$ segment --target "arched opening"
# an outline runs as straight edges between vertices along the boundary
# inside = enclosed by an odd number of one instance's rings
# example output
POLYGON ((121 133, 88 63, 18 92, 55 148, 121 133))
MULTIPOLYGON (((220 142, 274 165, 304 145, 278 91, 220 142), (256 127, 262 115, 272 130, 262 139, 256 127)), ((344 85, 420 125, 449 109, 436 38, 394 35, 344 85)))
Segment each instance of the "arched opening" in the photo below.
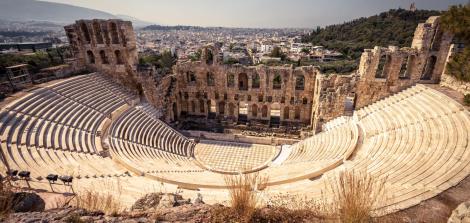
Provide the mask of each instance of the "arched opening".
POLYGON ((262 109, 262 117, 265 118, 268 116, 268 109, 267 105, 263 105, 261 111, 262 109))
POLYGON ((429 57, 426 63, 424 72, 421 78, 421 80, 431 80, 431 79, 433 75, 434 70, 437 59, 436 56, 433 56, 429 57))
POLYGON ((411 68, 413 64, 415 56, 413 55, 409 55, 411 56, 404 57, 402 62, 400 71, 399 76, 400 79, 409 79, 411 75, 411 68))
POLYGON ((217 112, 216 108, 217 104, 215 100, 210 100, 206 103, 208 103, 209 112, 208 117, 212 119, 216 117, 217 112))
POLYGON ((388 56, 384 54, 384 55, 381 56, 379 60, 378 66, 376 71, 375 78, 386 78, 386 71, 385 66, 389 59, 389 56, 388 56))
POLYGON ((260 88, 260 77, 258 73, 254 73, 256 74, 253 74, 252 79, 252 88, 256 88, 254 89, 260 88))
POLYGON ((95 21, 94 23, 93 21, 93 28, 97 44, 103 44, 104 42, 101 30, 101 27, 99 23, 95 21))
POLYGON ((214 60, 214 56, 212 50, 208 49, 206 49, 206 64, 211 65, 212 65, 214 60))
POLYGON ((219 102, 218 106, 219 108, 219 113, 220 115, 224 115, 225 113, 225 103, 226 102, 223 101, 219 102))
POLYGON ((115 51, 116 63, 118 64, 122 64, 124 63, 123 60, 121 53, 119 50, 117 50, 115 51))
POLYGON ((257 117, 258 115, 258 106, 255 104, 253 104, 252 107, 252 115, 253 117, 257 117))
POLYGON ((296 106, 295 109, 295 117, 293 117, 297 120, 300 120, 301 115, 301 111, 299 106, 296 106))
POLYGON ((295 89, 298 90, 304 90, 305 80, 304 76, 302 75, 298 75, 296 76, 295 85, 295 89))
POLYGON ((109 61, 106 54, 104 50, 101 50, 100 52, 100 56, 102 64, 109 64, 109 61))
POLYGON ((282 79, 280 74, 276 74, 273 79, 273 89, 281 89, 282 85, 282 79))
POLYGON ((196 77, 194 72, 192 71, 187 71, 186 75, 187 77, 187 82, 191 84, 195 84, 196 80, 196 77))
POLYGON ((229 114, 232 118, 235 114, 235 107, 233 103, 229 103, 229 114))
POLYGON ((235 85, 235 79, 234 74, 228 74, 227 77, 227 87, 234 87, 235 85))
POLYGON ((84 23, 81 23, 81 30, 83 34, 84 38, 86 42, 86 43, 90 43, 91 39, 89 31, 87 26, 86 23, 82 22, 84 23))
POLYGON ((199 112, 201 113, 205 113, 205 104, 203 100, 199 100, 199 112))
POLYGON ((285 107, 284 108, 283 119, 286 120, 290 119, 289 118, 289 114, 290 110, 288 106, 287 106, 285 107))
POLYGON ((246 102, 242 101, 240 103, 239 101, 238 116, 238 121, 241 122, 247 122, 248 108, 248 104, 246 102))
POLYGON ((207 72, 207 85, 209 86, 213 86, 215 85, 214 74, 210 72, 207 72))
POLYGON ((173 111, 173 121, 177 121, 178 119, 178 112, 176 103, 173 103, 173 109, 172 107, 173 111))
POLYGON ((114 23, 111 23, 111 39, 113 44, 119 44, 119 38, 118 29, 116 23, 112 22, 114 23))
POLYGON ((196 105, 194 101, 191 101, 191 112, 194 113, 196 112, 196 105))
POLYGON ((239 90, 248 90, 248 77, 246 73, 240 73, 238 76, 239 90))
POLYGON ((89 64, 95 64, 95 57, 92 51, 88 50, 87 53, 87 60, 89 64))
POLYGON ((280 121, 280 114, 281 112, 280 108, 280 104, 278 103, 272 103, 270 107, 270 123, 272 127, 279 127, 280 121))

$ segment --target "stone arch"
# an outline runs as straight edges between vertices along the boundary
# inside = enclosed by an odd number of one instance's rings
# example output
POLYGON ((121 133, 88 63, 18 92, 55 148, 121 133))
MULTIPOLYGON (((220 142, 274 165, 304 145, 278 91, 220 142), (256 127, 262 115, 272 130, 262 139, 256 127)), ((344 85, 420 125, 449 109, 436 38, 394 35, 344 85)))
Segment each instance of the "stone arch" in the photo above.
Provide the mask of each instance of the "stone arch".
POLYGON ((206 77, 207 75, 206 79, 207 77, 207 85, 209 86, 213 86, 215 85, 215 81, 214 74, 211 72, 207 72, 206 77))
POLYGON ((427 59, 424 71, 421 77, 421 80, 431 80, 434 71, 435 65, 437 61, 437 57, 433 55, 434 56, 431 56, 427 59))
POLYGON ((87 53, 87 59, 88 63, 93 64, 95 64, 95 58, 94 53, 90 50, 88 50, 87 53))
POLYGON ((301 111, 299 106, 296 106, 295 109, 295 117, 293 117, 297 120, 300 120, 301 116, 301 111))
POLYGON ((205 113, 205 105, 204 100, 200 99, 202 100, 199 100, 199 112, 201 113, 205 113))
POLYGON ((402 62, 401 65, 399 76, 400 79, 406 79, 410 78, 410 72, 411 63, 410 63, 413 59, 414 56, 413 55, 409 55, 409 56, 404 57, 402 62))
POLYGON ((239 90, 248 90, 248 77, 246 73, 242 73, 238 74, 238 80, 239 86, 239 90))
POLYGON ((386 72, 385 67, 389 59, 389 56, 385 54, 384 54, 380 57, 379 61, 375 75, 375 78, 386 78, 387 76, 386 72))
POLYGON ((196 77, 194 72, 192 71, 187 71, 186 74, 187 82, 190 83, 195 83, 196 81, 196 77))
POLYGON ((196 112, 196 105, 194 101, 191 101, 191 112, 194 113, 196 112))
POLYGON ((103 44, 104 42, 102 34, 101 27, 100 23, 99 23, 96 21, 94 21, 93 24, 93 28, 95 36, 95 37, 97 44, 103 44))
POLYGON ((258 108, 257 104, 253 104, 252 107, 252 115, 253 117, 257 117, 258 115, 258 108))
POLYGON ((268 117, 268 109, 267 105, 263 105, 262 108, 262 117, 266 117, 264 118, 268 117))
POLYGON ((121 52, 119 51, 121 50, 115 50, 116 63, 119 64, 124 64, 124 63, 121 52))
POLYGON ((278 117, 278 118, 280 117, 281 109, 280 104, 276 102, 277 103, 272 103, 270 106, 270 116, 273 117, 278 117))
POLYGON ((227 87, 234 87, 235 85, 235 78, 234 74, 228 74, 227 77, 227 87))
POLYGON ((288 120, 289 119, 289 115, 290 109, 288 106, 284 107, 283 116, 284 121, 285 120, 288 120))
POLYGON ((252 88, 260 88, 260 77, 258 73, 254 73, 252 77, 252 88))
POLYGON ((82 32, 85 39, 86 43, 90 43, 91 39, 91 38, 88 28, 87 24, 84 22, 82 22, 80 26, 80 28, 82 32))
POLYGON ((273 79, 273 89, 281 89, 282 85, 282 78, 280 74, 278 73, 276 73, 273 79))
POLYGON ((214 55, 211 49, 206 49, 206 64, 211 65, 213 64, 214 59, 214 55))
POLYGON ((305 86, 305 79, 304 75, 297 75, 295 81, 295 90, 304 90, 305 86))
POLYGON ((235 107, 233 103, 229 103, 229 107, 228 105, 229 109, 229 115, 231 116, 235 116, 235 107))
POLYGON ((107 56, 104 50, 102 50, 99 52, 100 56, 100 57, 102 64, 109 64, 109 61, 107 56))
POLYGON ((218 106, 219 110, 219 114, 221 115, 224 115, 225 113, 225 103, 226 102, 223 101, 219 102, 218 106))
POLYGON ((112 44, 119 44, 119 37, 117 24, 114 22, 112 22, 111 25, 111 36, 112 44))

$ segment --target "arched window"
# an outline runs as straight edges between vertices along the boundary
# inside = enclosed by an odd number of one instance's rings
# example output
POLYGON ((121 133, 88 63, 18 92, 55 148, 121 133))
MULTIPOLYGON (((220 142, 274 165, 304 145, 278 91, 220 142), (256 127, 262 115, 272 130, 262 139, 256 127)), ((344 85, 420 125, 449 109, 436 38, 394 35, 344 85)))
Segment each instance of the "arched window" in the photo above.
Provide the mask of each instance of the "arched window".
POLYGON ((239 89, 240 90, 248 90, 248 77, 246 73, 241 73, 238 75, 239 89))
POLYGON ((308 103, 308 99, 304 97, 302 101, 303 104, 307 104, 308 103))
POLYGON ((227 77, 227 87, 234 87, 235 85, 235 79, 234 74, 228 74, 227 77))
POLYGON ((214 81, 215 82, 214 78, 214 74, 210 72, 207 72, 207 85, 209 86, 213 86, 215 85, 214 81))
POLYGON ((258 73, 254 73, 256 74, 253 74, 252 79, 252 88, 260 88, 260 77, 258 73))
POLYGON ((87 57, 88 63, 93 64, 95 64, 95 57, 92 51, 88 50, 87 53, 87 57))
POLYGON ((117 50, 115 51, 116 63, 118 64, 122 64, 124 63, 123 60, 121 53, 119 50, 117 50))
POLYGON ((252 107, 252 115, 253 117, 257 117, 258 113, 258 106, 255 104, 253 104, 252 107))
POLYGON ((283 118, 284 119, 286 120, 289 119, 289 114, 290 110, 289 107, 285 106, 287 107, 284 107, 284 111, 283 118))
POLYGON ((421 78, 421 80, 431 80, 431 79, 433 75, 434 70, 437 59, 436 56, 430 56, 426 62, 425 69, 423 74, 421 78))
POLYGON ((203 100, 199 100, 199 103, 200 113, 205 113, 205 104, 203 100))
POLYGON ((109 64, 109 61, 104 50, 101 50, 100 53, 101 60, 102 64, 109 64))
POLYGON ((385 67, 386 63, 388 63, 389 59, 390 59, 389 56, 385 55, 382 55, 379 60, 379 63, 376 71, 375 78, 384 78, 388 77, 385 75, 387 75, 385 67))
POLYGON ((219 109, 219 113, 220 115, 224 115, 225 113, 225 102, 222 101, 218 103, 220 104, 218 105, 219 109))
POLYGON ((211 65, 213 64, 214 56, 212 50, 208 49, 206 49, 206 64, 211 65))
POLYGON ((81 23, 81 30, 85 39, 86 43, 90 43, 91 39, 89 31, 86 23, 82 22, 84 23, 81 23))
POLYGON ((196 77, 194 72, 192 71, 187 71, 186 74, 188 83, 194 84, 196 81, 196 77))
POLYGON ((235 108, 235 107, 233 103, 229 103, 229 114, 230 116, 234 116, 235 108))
POLYGON ((196 111, 196 106, 194 101, 191 101, 191 110, 194 114, 196 111))
POLYGON ((173 110, 172 108, 173 112, 173 121, 177 121, 178 117, 177 107, 176 103, 173 103, 173 110))
POLYGON ((275 74, 274 78, 273 79, 273 89, 281 89, 282 83, 282 79, 280 74, 275 74))
POLYGON ((267 105, 263 105, 262 110, 262 117, 267 117, 268 115, 268 109, 267 105))
POLYGON ((298 75, 296 76, 295 85, 295 90, 304 90, 305 80, 304 81, 304 76, 302 75, 298 75))
POLYGON ((296 120, 300 120, 301 112, 300 107, 298 106, 296 107, 295 108, 295 118, 296 120))
POLYGON ((112 22, 114 23, 111 23, 111 35, 112 43, 115 44, 119 44, 119 38, 118 29, 116 23, 112 22))
POLYGON ((95 36, 95 37, 97 44, 102 44, 104 43, 102 34, 101 30, 101 26, 98 22, 94 21, 96 22, 93 22, 93 28, 95 36))

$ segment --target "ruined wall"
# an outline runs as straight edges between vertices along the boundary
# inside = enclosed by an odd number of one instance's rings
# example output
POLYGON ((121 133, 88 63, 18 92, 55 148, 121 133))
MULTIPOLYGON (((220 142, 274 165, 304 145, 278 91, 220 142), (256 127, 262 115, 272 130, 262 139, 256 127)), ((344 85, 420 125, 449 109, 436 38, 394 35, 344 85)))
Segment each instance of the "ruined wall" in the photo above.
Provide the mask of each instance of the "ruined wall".
POLYGON ((78 20, 74 24, 64 27, 67 36, 74 56, 79 59, 81 64, 91 70, 95 70, 107 74, 117 81, 137 91, 138 84, 135 78, 135 67, 138 59, 135 36, 131 22, 119 20, 103 20, 95 19, 93 20, 78 20))
MULTIPOLYGON (((458 80, 454 77, 448 74, 447 73, 446 69, 444 69, 444 71, 442 75, 440 85, 446 87, 450 88, 459 92, 463 94, 470 94, 470 83, 458 80)), ((461 44, 453 44, 450 49, 448 55, 446 65, 448 61, 450 61, 453 55, 462 51, 463 49, 463 45, 461 44)))
POLYGON ((452 38, 451 35, 442 31, 439 24, 439 17, 430 17, 426 23, 420 24, 417 27, 411 48, 400 48, 392 46, 387 48, 379 47, 372 49, 366 49, 362 55, 358 72, 361 78, 358 83, 356 94, 357 95, 356 108, 361 108, 390 95, 398 92, 417 83, 439 83, 446 61, 448 52, 452 38))
POLYGON ((312 122, 312 129, 316 132, 321 131, 323 124, 335 118, 345 115, 352 115, 354 99, 354 92, 356 88, 356 82, 358 78, 357 74, 345 75, 336 75, 334 74, 329 76, 323 75, 317 75, 313 101, 312 122))
POLYGON ((239 121, 258 122, 264 124, 277 121, 271 119, 278 115, 281 125, 299 124, 309 125, 311 112, 315 77, 318 71, 313 67, 300 67, 295 69, 291 66, 270 67, 262 65, 258 66, 226 65, 208 63, 204 58, 202 61, 181 63, 176 65, 174 69, 176 76, 177 112, 186 116, 195 116, 211 118, 221 118, 235 122, 239 121))

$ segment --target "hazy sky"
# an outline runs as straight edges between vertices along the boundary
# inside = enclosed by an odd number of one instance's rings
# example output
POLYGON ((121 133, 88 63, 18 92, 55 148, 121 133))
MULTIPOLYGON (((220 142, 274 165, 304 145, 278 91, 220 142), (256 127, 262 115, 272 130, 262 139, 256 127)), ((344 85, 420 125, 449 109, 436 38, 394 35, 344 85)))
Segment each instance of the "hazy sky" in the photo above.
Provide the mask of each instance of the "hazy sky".
POLYGON ((142 20, 167 25, 188 25, 211 26, 242 27, 298 27, 311 28, 324 25, 340 23, 352 19, 376 14, 392 8, 409 8, 411 2, 416 2, 418 9, 437 9, 442 10, 447 9, 449 5, 464 4, 470 0, 48 0, 46 1, 65 3, 104 11, 116 14, 123 14, 135 17, 142 20))

